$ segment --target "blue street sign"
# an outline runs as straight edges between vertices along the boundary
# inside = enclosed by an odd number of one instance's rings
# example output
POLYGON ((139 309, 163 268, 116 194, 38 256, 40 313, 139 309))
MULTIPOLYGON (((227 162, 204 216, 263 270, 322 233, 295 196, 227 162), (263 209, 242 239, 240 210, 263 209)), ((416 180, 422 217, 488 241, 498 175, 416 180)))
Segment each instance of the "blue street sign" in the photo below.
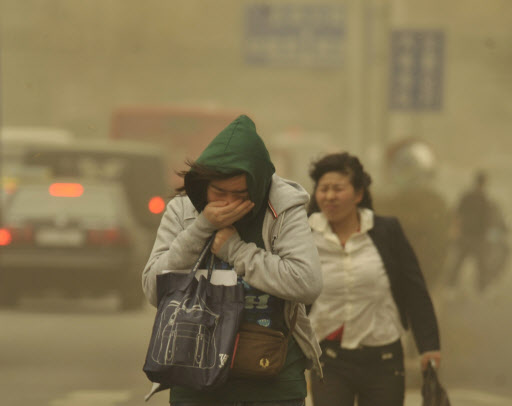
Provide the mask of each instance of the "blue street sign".
POLYGON ((397 30, 392 32, 391 47, 390 109, 401 110, 433 111, 442 109, 443 83, 444 43, 444 32, 437 30, 397 30))
POLYGON ((247 5, 245 10, 244 33, 244 47, 243 52, 246 63, 251 65, 274 66, 336 67, 342 66, 345 28, 345 11, 342 5, 308 3, 297 4, 290 2, 268 3, 254 2, 247 5))

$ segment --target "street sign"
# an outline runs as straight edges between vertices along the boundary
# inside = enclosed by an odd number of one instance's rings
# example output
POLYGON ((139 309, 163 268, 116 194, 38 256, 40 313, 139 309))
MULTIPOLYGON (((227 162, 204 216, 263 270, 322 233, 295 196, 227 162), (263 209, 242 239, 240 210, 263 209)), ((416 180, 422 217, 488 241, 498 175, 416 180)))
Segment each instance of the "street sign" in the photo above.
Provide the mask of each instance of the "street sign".
POLYGON ((391 43, 391 54, 390 109, 397 110, 436 111, 442 108, 444 48, 444 33, 439 30, 397 30, 392 32, 391 43))
POLYGON ((342 5, 307 3, 296 4, 290 1, 275 3, 257 1, 247 4, 245 9, 244 34, 244 47, 243 52, 246 63, 250 65, 269 66, 338 67, 342 65, 344 49, 345 21, 345 10, 342 5))

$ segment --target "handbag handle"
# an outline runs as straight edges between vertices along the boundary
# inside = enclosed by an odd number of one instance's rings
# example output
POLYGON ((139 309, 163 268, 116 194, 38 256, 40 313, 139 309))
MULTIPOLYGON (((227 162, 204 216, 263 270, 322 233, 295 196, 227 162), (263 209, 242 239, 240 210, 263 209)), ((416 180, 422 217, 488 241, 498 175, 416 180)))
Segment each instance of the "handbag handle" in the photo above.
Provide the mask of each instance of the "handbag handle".
MULTIPOLYGON (((206 243, 200 254, 193 267, 189 273, 187 277, 187 286, 191 283, 193 279, 194 279, 198 269, 205 256, 210 249, 212 245, 215 238, 216 232, 214 232, 214 233, 206 243)), ((210 263, 209 269, 211 267, 210 263)), ((213 260, 213 255, 212 258, 213 260)), ((212 263, 213 261, 210 262, 212 263)))

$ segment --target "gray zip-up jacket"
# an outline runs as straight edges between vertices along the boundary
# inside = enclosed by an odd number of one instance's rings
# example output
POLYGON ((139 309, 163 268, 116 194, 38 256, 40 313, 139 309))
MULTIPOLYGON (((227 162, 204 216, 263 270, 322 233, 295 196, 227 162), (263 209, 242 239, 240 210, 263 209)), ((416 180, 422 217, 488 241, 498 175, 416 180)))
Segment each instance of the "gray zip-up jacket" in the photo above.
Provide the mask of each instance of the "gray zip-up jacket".
MULTIPOLYGON (((298 316, 293 335, 309 362, 308 368, 314 367, 321 376, 319 358, 321 351, 305 310, 305 304, 311 304, 320 294, 322 287, 322 279, 319 258, 308 223, 305 207, 309 197, 306 191, 298 184, 281 178, 273 174, 269 197, 268 208, 264 218, 262 232, 265 250, 258 248, 255 244, 242 241, 237 232, 227 240, 217 255, 225 261, 233 265, 237 274, 242 276, 246 282, 256 288, 285 300, 285 320, 288 326, 293 312, 294 304, 298 303, 298 316)), ((151 305, 157 306, 156 276, 165 270, 182 270, 191 268, 207 240, 216 229, 202 214, 198 213, 187 196, 177 196, 169 202, 158 230, 155 243, 142 276, 143 290, 151 305)))

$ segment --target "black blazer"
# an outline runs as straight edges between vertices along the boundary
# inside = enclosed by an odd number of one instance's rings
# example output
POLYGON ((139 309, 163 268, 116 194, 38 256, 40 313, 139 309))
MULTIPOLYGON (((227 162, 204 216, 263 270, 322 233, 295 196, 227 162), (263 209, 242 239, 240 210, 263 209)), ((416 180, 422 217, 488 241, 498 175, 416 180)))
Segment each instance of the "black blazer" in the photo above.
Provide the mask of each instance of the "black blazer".
POLYGON ((397 305, 401 317, 401 321, 405 329, 411 326, 412 330, 419 352, 439 350, 440 344, 438 326, 433 306, 416 256, 401 227, 397 218, 374 215, 374 227, 368 232, 376 247, 381 257, 390 281, 392 295, 397 305))

